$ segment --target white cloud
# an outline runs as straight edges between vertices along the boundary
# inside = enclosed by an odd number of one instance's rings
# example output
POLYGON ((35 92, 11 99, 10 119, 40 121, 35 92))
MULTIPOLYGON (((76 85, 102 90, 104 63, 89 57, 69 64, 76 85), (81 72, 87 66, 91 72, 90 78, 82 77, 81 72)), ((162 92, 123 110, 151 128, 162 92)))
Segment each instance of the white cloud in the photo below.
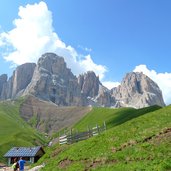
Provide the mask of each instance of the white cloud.
POLYGON ((85 47, 84 50, 88 52, 91 52, 93 50, 90 48, 85 47))
POLYGON ((105 66, 95 64, 92 59, 90 55, 86 55, 88 56, 85 56, 85 59, 81 61, 80 62, 81 67, 85 69, 86 70, 91 71, 95 71, 95 72, 99 77, 101 81, 104 77, 104 74, 107 70, 105 66))
POLYGON ((91 48, 83 47, 82 45, 78 45, 78 49, 79 48, 87 52, 91 52, 93 50, 91 48))
POLYGON ((134 72, 142 72, 149 77, 158 84, 158 85, 162 91, 164 100, 166 104, 171 104, 171 73, 166 73, 168 72, 162 73, 158 73, 154 70, 149 70, 146 65, 140 65, 135 67, 134 72))
POLYGON ((0 38, 0 46, 4 46, 2 45, 4 44, 2 40, 0 38))
POLYGON ((111 89, 120 85, 120 83, 118 82, 107 81, 103 81, 102 84, 106 87, 111 90, 111 89))
MULTIPOLYGON (((54 30, 52 24, 53 20, 51 11, 49 11, 47 6, 45 2, 41 1, 40 3, 36 3, 32 5, 20 6, 18 14, 19 18, 18 18, 13 21, 14 27, 13 29, 7 32, 2 32, 0 35, 0 47, 8 47, 7 53, 2 54, 5 60, 10 61, 18 65, 22 64, 26 62, 37 62, 38 58, 44 53, 49 52, 53 52, 59 55, 64 57, 68 67, 71 68, 73 73, 77 75, 83 72, 90 70, 95 72, 101 78, 103 78, 105 73, 107 70, 105 66, 99 65, 94 63, 90 55, 80 57, 76 51, 72 46, 66 44, 62 41, 54 30)), ((85 50, 91 50, 86 48, 85 50)))

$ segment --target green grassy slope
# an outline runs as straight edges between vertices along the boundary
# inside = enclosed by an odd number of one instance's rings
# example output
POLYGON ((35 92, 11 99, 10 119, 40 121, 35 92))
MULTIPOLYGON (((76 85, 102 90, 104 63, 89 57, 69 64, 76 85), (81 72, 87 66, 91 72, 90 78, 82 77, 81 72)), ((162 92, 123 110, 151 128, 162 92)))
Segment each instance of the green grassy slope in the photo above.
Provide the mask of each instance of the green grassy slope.
POLYGON ((92 108, 94 109, 90 112, 73 127, 74 128, 80 130, 85 130, 89 125, 89 127, 93 127, 97 125, 95 124, 102 125, 105 120, 107 127, 107 129, 111 128, 115 126, 123 123, 129 120, 147 113, 150 112, 160 109, 162 107, 156 106, 152 106, 150 107, 143 108, 141 109, 127 108, 114 109, 108 108, 92 108))
POLYGON ((19 115, 19 107, 23 100, 22 99, 15 101, 12 102, 10 101, 3 102, 0 102, 0 160, 1 162, 5 160, 4 159, 2 156, 12 147, 17 146, 31 146, 40 144, 40 145, 45 143, 45 139, 37 132, 30 127, 27 123, 23 121, 19 115))
MULTIPOLYGON (((158 171, 167 170, 171 170, 171 106, 167 106, 167 107, 157 110, 150 112, 130 120, 122 122, 118 119, 120 117, 122 121, 123 119, 122 115, 117 114, 117 117, 111 118, 109 119, 113 125, 117 125, 98 136, 70 145, 65 145, 61 146, 57 145, 50 149, 47 153, 38 163, 46 162, 46 166, 43 170, 47 171, 68 170, 66 171, 75 170, 93 170, 114 171, 112 170, 121 171, 141 171, 145 170, 149 171, 153 170, 158 171)), ((146 109, 142 109, 137 111, 147 110, 146 109)), ((81 121, 77 126, 80 124, 81 126, 81 121)), ((125 113, 126 116, 126 110, 125 113)))

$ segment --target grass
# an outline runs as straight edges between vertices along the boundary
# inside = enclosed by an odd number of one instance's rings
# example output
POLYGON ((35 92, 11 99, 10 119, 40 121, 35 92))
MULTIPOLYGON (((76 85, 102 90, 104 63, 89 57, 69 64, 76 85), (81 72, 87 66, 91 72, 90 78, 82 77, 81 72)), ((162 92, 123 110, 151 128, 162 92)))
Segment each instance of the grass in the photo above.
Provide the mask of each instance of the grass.
POLYGON ((83 170, 114 171, 112 170, 121 171, 143 171, 147 170, 164 171, 171 170, 171 105, 160 109, 156 107, 140 109, 141 110, 125 109, 118 109, 120 110, 113 109, 107 110, 109 109, 102 109, 96 108, 84 118, 79 123, 74 126, 81 129, 89 124, 93 124, 99 122, 105 118, 107 118, 106 121, 109 125, 107 125, 109 129, 105 132, 99 135, 84 141, 79 142, 71 145, 65 145, 61 146, 57 145, 48 150, 42 159, 40 159, 39 163, 45 162, 46 166, 43 171, 49 170, 53 171, 62 170, 68 170, 66 171, 77 170, 81 171, 83 170), (103 113, 99 113, 100 110, 103 113), (121 112, 119 115, 119 111, 121 112))
POLYGON ((3 157, 3 156, 11 147, 18 146, 26 146, 41 145, 45 143, 46 143, 46 141, 44 137, 39 133, 28 125, 19 115, 19 111, 20 105, 23 101, 24 99, 21 98, 15 101, 10 101, 0 102, 0 161, 3 162, 6 160, 3 157))
POLYGON ((94 109, 90 112, 82 119, 75 125, 74 124, 73 129, 76 129, 81 131, 86 129, 88 127, 93 127, 97 125, 95 124, 102 125, 105 120, 107 127, 107 129, 109 129, 117 125, 119 125, 127 121, 140 116, 149 112, 151 112, 159 109, 162 107, 156 106, 153 106, 144 108, 141 109, 127 108, 114 109, 108 108, 92 108, 94 109))

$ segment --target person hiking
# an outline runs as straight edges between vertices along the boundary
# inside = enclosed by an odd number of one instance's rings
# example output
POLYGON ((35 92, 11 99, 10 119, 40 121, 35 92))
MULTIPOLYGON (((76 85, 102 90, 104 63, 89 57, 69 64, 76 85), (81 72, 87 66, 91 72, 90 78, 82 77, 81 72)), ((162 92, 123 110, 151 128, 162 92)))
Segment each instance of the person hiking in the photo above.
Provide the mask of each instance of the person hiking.
POLYGON ((18 160, 17 162, 17 158, 14 158, 14 162, 12 166, 13 170, 14 171, 18 171, 19 165, 18 160))
POLYGON ((24 168, 25 160, 21 159, 23 158, 21 156, 19 162, 18 160, 19 166, 20 171, 24 171, 24 168))

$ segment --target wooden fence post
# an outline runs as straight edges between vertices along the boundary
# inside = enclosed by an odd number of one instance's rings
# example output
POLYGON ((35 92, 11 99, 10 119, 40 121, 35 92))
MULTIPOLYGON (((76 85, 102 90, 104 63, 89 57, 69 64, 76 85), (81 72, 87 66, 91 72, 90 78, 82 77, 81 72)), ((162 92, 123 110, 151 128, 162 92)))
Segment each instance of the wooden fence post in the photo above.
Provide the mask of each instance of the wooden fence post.
POLYGON ((98 124, 96 124, 96 126, 98 134, 99 136, 100 133, 98 124))
POLYGON ((106 124, 104 120, 104 130, 106 130, 106 124))
POLYGON ((87 126, 88 133, 88 137, 91 137, 91 133, 90 128, 91 127, 87 126))

